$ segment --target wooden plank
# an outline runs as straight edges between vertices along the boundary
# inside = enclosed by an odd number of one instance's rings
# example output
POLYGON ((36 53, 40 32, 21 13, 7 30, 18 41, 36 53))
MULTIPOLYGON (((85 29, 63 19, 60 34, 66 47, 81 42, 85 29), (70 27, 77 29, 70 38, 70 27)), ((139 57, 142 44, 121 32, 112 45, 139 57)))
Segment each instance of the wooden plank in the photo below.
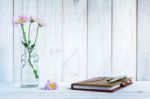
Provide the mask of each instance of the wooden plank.
POLYGON ((74 81, 87 78, 86 77, 87 71, 87 0, 63 0, 63 64, 62 71, 63 81, 74 81))
POLYGON ((150 80, 150 74, 149 76, 150 68, 150 42, 149 44, 150 40, 150 11, 149 13, 150 5, 150 1, 148 0, 138 0, 138 42, 137 40, 138 44, 138 50, 137 48, 138 52, 137 59, 138 60, 137 67, 137 75, 138 80, 150 80))
POLYGON ((113 0, 113 36, 112 40, 113 42, 113 51, 112 72, 114 76, 123 75, 128 75, 134 78, 136 77, 136 0, 113 0))
POLYGON ((38 14, 37 10, 38 4, 37 6, 38 0, 22 0, 22 7, 23 15, 35 17, 37 17, 37 12, 38 14))
POLYGON ((13 27, 12 23, 13 13, 13 3, 12 1, 14 0, 0 0, 0 17, 1 21, 0 28, 1 28, 0 30, 1 34, 0 39, 0 81, 12 81, 13 77, 13 27))
POLYGON ((40 67, 39 65, 40 73, 40 79, 41 85, 43 82, 44 84, 47 79, 52 80, 60 81, 61 79, 61 74, 62 56, 62 0, 39 0, 38 3, 38 17, 43 19, 46 23, 46 27, 45 27, 39 31, 42 33, 40 33, 38 45, 39 45, 38 50, 40 57, 40 67))
POLYGON ((55 49, 56 47, 55 52, 55 80, 57 81, 61 81, 62 79, 62 41, 63 43, 62 38, 62 4, 63 0, 55 0, 55 7, 56 5, 55 10, 55 49))
MULTIPOLYGON (((13 41, 14 45, 14 53, 13 51, 14 55, 14 60, 13 58, 14 64, 14 71, 13 75, 14 77, 13 78, 15 82, 20 81, 20 77, 21 73, 20 70, 21 72, 21 61, 20 56, 21 58, 21 53, 22 53, 20 48, 21 46, 21 40, 22 40, 21 36, 22 38, 21 31, 18 29, 19 27, 15 25, 14 28, 14 35, 13 33, 14 37, 13 35, 14 39, 14 43, 13 41)), ((14 18, 18 16, 18 15, 22 15, 22 4, 21 0, 14 0, 14 18)))
MULTIPOLYGON (((20 30, 20 29, 19 25, 18 27, 14 26, 14 81, 16 82, 20 82, 21 70, 21 54, 23 54, 23 48, 21 43, 22 39, 22 34, 20 30)), ((31 16, 36 17, 37 15, 37 0, 14 0, 14 17, 16 17, 20 15, 31 16)))
POLYGON ((97 76, 110 76, 111 74, 111 0, 88 0, 88 76, 89 78, 97 76))

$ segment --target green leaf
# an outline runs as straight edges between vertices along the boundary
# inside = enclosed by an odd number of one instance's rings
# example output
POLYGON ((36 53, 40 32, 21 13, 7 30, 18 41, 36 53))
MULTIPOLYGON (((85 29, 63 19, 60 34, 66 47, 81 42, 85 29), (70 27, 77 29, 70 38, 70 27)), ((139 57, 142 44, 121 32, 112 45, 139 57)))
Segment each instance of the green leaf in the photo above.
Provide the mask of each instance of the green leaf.
POLYGON ((35 45, 36 44, 32 44, 30 48, 31 53, 33 49, 34 49, 35 45))
POLYGON ((31 46, 32 50, 35 46, 35 44, 31 45, 31 46))
POLYGON ((28 44, 22 41, 22 43, 26 49, 28 46, 28 44))

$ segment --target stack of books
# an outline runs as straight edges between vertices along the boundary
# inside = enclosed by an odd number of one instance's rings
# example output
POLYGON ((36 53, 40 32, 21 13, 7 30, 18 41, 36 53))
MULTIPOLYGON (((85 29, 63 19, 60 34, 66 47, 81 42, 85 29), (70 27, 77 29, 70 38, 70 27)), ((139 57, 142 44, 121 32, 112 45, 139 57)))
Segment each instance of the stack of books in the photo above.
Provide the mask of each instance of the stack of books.
POLYGON ((93 91, 108 92, 113 92, 125 87, 131 85, 133 83, 131 79, 132 78, 130 78, 126 76, 121 76, 119 77, 98 77, 82 81, 71 84, 71 89, 76 90, 80 90, 93 91))

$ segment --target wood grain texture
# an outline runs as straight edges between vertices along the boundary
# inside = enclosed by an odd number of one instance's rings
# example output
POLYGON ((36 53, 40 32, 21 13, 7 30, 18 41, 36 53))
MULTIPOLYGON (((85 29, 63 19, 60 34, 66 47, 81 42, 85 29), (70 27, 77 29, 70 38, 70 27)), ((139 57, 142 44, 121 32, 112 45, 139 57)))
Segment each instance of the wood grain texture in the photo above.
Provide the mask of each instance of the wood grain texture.
POLYGON ((13 7, 13 3, 12 1, 14 0, 0 0, 0 20, 1 18, 0 30, 1 34, 0 39, 0 81, 12 81, 13 77, 13 50, 12 51, 13 47, 13 28, 12 24, 13 10, 12 11, 13 7))
POLYGON ((63 60, 62 75, 63 81, 72 81, 84 79, 86 78, 87 70, 87 0, 63 0, 63 60))
MULTIPOLYGON (((21 49, 21 42, 22 38, 21 31, 20 31, 18 26, 16 25, 14 25, 14 32, 13 30, 14 33, 14 37, 13 35, 14 39, 14 46, 13 44, 14 47, 13 52, 14 50, 13 54, 14 52, 14 60, 13 58, 14 64, 14 70, 13 77, 14 75, 13 79, 15 82, 19 82, 20 81, 21 69, 21 58, 20 60, 21 56, 21 52, 22 54, 21 49)), ((14 0, 14 17, 15 19, 18 15, 22 15, 22 1, 20 0, 14 0)))
POLYGON ((128 75, 134 78, 136 77, 136 0, 113 0, 113 37, 112 39, 113 43, 113 47, 112 51, 113 51, 112 71, 114 76, 123 75, 128 75))
POLYGON ((45 21, 46 25, 46 26, 41 29, 40 32, 38 46, 38 51, 40 58, 40 63, 39 67, 40 73, 40 81, 41 83, 45 83, 45 81, 49 79, 50 80, 55 80, 60 81, 61 79, 61 75, 62 57, 62 0, 39 0, 38 3, 38 17, 43 19, 45 21))
POLYGON ((131 76, 135 78, 137 76, 138 80, 150 80, 149 74, 150 70, 149 66, 150 64, 150 46, 149 42, 150 34, 149 36, 150 14, 149 10, 150 0, 145 0, 0 0, 0 18, 2 19, 0 24, 2 36, 0 38, 0 80, 5 81, 12 81, 13 77, 15 81, 20 81, 21 57, 23 50, 21 46, 22 35, 19 27, 15 26, 13 28, 12 22, 13 16, 16 17, 19 15, 25 15, 29 16, 38 17, 42 19, 46 22, 47 26, 41 29, 40 30, 36 51, 40 58, 39 62, 40 76, 40 82, 44 81, 48 79, 53 80, 74 81, 97 76, 109 76, 111 75, 116 76, 125 74, 131 76), (138 34, 136 34, 136 3, 138 1, 138 34), (137 68, 136 67, 136 50, 137 50, 137 68), (136 37, 137 35, 137 45, 137 49, 136 48, 136 37))
POLYGON ((137 76, 138 80, 150 80, 150 66, 149 68, 150 64, 150 10, 149 12, 150 7, 149 4, 150 6, 150 1, 148 0, 138 0, 138 42, 137 40, 138 44, 138 51, 137 60, 138 58, 137 62, 138 60, 137 69, 137 76))
POLYGON ((22 9, 23 15, 34 17, 37 17, 38 11, 37 13, 38 4, 38 0, 22 0, 22 9))
MULTIPOLYGON (((22 31, 21 31, 19 26, 14 26, 14 81, 16 82, 20 82, 21 70, 21 55, 23 54, 24 50, 24 49, 21 43, 22 39, 22 31)), ((16 18, 20 15, 30 16, 37 17, 37 0, 14 0, 14 18, 16 18)), ((32 36, 30 37, 33 37, 33 30, 31 30, 31 34, 32 36)), ((28 25, 25 25, 25 28, 27 28, 26 26, 28 25)))
POLYGON ((89 78, 97 76, 111 76, 111 0, 88 0, 88 76, 89 78))
POLYGON ((133 96, 136 99, 149 99, 150 97, 150 87, 147 86, 150 86, 150 82, 148 81, 137 81, 139 82, 134 82, 131 86, 124 88, 118 91, 113 93, 95 92, 88 91, 68 90, 68 86, 64 83, 63 82, 57 83, 62 85, 56 90, 49 91, 41 90, 38 88, 22 88, 16 87, 16 84, 14 84, 0 83, 0 99, 120 99, 121 96, 121 99, 133 99, 133 96))

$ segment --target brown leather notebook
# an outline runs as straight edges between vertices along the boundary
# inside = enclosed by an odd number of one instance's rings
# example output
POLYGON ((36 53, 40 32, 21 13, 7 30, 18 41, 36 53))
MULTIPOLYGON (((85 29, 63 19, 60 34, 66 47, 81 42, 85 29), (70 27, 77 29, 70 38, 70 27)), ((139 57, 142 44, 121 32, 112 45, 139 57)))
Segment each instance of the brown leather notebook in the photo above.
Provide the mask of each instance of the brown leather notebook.
POLYGON ((71 89, 76 90, 80 90, 93 91, 108 92, 113 92, 125 87, 132 84, 131 78, 128 78, 126 77, 122 79, 117 80, 113 82, 108 82, 111 80, 116 78, 114 77, 97 77, 95 78, 86 80, 78 82, 71 84, 71 89))

